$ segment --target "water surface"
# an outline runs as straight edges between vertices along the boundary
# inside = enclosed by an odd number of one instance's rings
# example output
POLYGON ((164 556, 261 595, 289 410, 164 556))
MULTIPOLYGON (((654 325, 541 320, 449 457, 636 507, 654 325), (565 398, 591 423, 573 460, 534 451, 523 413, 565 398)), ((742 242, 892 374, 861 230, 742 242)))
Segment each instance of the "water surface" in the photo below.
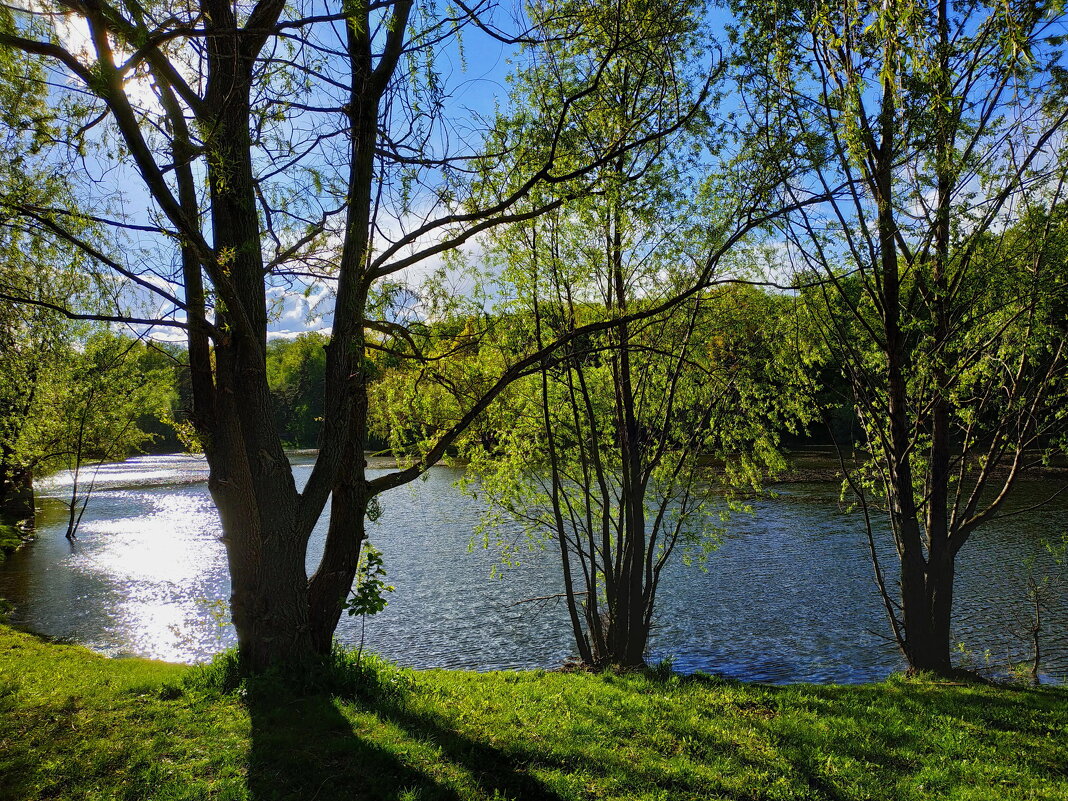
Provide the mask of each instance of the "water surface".
MULTIPOLYGON (((809 483, 777 486, 775 496, 755 501, 752 515, 735 515, 704 569, 673 562, 662 583, 649 659, 671 658, 677 670, 712 672, 750 680, 841 682, 875 681, 902 667, 901 658, 885 637, 887 625, 875 588, 860 516, 840 509, 836 484, 809 483)), ((64 540, 66 478, 56 477, 40 490, 39 539, 0 565, 0 595, 17 603, 15 621, 38 631, 75 640, 112 655, 129 653, 176 661, 201 661, 234 641, 225 608, 229 586, 217 515, 206 490, 207 465, 195 456, 144 456, 102 467, 76 543, 64 540)), ((453 487, 460 471, 437 466, 423 479, 383 495, 381 520, 369 526, 370 539, 385 555, 389 582, 397 586, 385 611, 367 621, 363 634, 367 647, 403 665, 481 669, 556 667, 573 654, 566 613, 560 601, 525 601, 562 591, 553 549, 522 552, 520 566, 493 573, 499 557, 471 543, 482 507, 453 487)), ((1030 560, 1046 587, 1045 671, 1052 678, 1068 675, 1068 567, 1053 565, 1042 539, 1068 528, 1064 501, 992 524, 975 536, 959 556, 955 637, 973 663, 999 665, 1024 658, 1030 648, 1021 637, 1029 619, 1025 566, 1030 560)), ((1022 507, 1050 492, 1052 484, 1025 482, 1015 504, 1022 507)), ((344 617, 337 635, 346 643, 360 642, 361 622, 344 617)), ((309 571, 313 569, 326 529, 325 518, 312 536, 309 571)), ((297 455, 293 465, 299 486, 310 472, 310 457, 297 455)), ((885 540, 880 545, 887 566, 892 568, 892 546, 885 540)))

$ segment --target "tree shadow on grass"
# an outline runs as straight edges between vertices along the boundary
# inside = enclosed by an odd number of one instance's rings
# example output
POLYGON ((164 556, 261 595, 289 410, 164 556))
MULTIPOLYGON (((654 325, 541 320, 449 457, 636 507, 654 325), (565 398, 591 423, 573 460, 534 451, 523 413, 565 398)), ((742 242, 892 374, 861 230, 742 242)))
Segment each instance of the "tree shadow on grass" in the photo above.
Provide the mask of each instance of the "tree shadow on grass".
POLYGON ((561 801, 560 797, 548 791, 509 756, 425 718, 402 713, 402 706, 387 702, 358 702, 357 707, 375 716, 382 725, 378 731, 391 747, 385 747, 358 733, 332 697, 320 694, 297 697, 270 695, 259 690, 246 698, 251 724, 248 778, 249 797, 257 801, 358 799, 412 801, 459 801, 463 799, 521 799, 525 801, 561 801), (432 755, 433 775, 408 761, 403 756, 420 752, 432 755))
POLYGON ((429 743, 440 750, 444 758, 461 767, 474 779, 488 798, 520 799, 524 801, 563 801, 562 797, 548 788, 528 771, 531 755, 517 748, 509 750, 491 746, 458 731, 443 719, 433 714, 412 712, 402 703, 384 699, 369 703, 356 700, 357 704, 404 731, 413 739, 429 743))
MULTIPOLYGON (((432 712, 415 712, 401 703, 380 700, 373 703, 356 701, 363 707, 407 732, 414 739, 432 743, 441 750, 445 758, 465 766, 477 780, 487 799, 503 798, 524 801, 564 801, 564 797, 544 785, 530 770, 533 766, 549 772, 568 774, 573 783, 585 788, 567 797, 587 797, 589 783, 598 784, 605 780, 605 788, 626 788, 635 793, 660 793, 663 798, 716 799, 723 801, 753 801, 752 791, 738 792, 697 778, 672 775, 663 765, 647 764, 621 749, 607 754, 602 750, 597 758, 581 748, 566 755, 549 753, 528 741, 517 741, 502 747, 491 746, 458 731, 446 717, 432 712)), ((734 760, 752 768, 764 767, 755 761, 750 762, 731 744, 724 744, 724 750, 731 752, 734 760)), ((592 721, 605 712, 595 705, 582 710, 580 714, 592 721)), ((603 720, 600 729, 607 731, 617 729, 619 724, 603 720)))
MULTIPOLYGON (((339 703, 327 695, 248 698, 253 735, 248 784, 253 799, 396 799, 406 801, 480 799, 563 800, 538 775, 552 775, 577 788, 603 783, 606 791, 658 792, 672 799, 736 799, 762 797, 764 780, 785 781, 795 796, 833 801, 861 798, 870 789, 879 797, 891 798, 898 782, 908 783, 928 762, 932 727, 946 732, 960 722, 973 731, 1014 730, 1038 739, 1062 726, 1066 715, 1039 693, 944 692, 936 686, 880 686, 811 689, 802 700, 777 698, 791 688, 766 687, 744 693, 707 711, 745 724, 718 731, 687 715, 663 720, 675 743, 689 743, 684 753, 636 754, 612 746, 588 749, 548 731, 536 739, 481 734, 452 719, 449 710, 425 707, 406 696, 374 695, 339 703), (824 762, 828 754, 846 759, 858 771, 864 766, 877 773, 876 784, 838 775, 824 762), (806 724, 813 713, 856 721, 840 730, 806 724)), ((615 712, 596 703, 570 711, 580 722, 572 731, 606 732, 625 741, 632 730, 609 719, 615 712)), ((1029 757, 1031 771, 1056 774, 1053 763, 1062 751, 1052 744, 1029 757)))
POLYGON ((387 749, 359 737, 330 697, 323 695, 292 696, 281 697, 257 690, 246 698, 251 728, 247 780, 250 798, 256 801, 331 801, 335 799, 409 799, 421 801, 458 801, 460 796, 424 773, 404 763, 387 749))
MULTIPOLYGON (((1056 691, 1019 687, 917 682, 823 687, 811 692, 809 703, 817 714, 850 719, 853 725, 808 732, 797 726, 779 727, 774 718, 766 722, 769 735, 819 797, 834 800, 858 797, 835 787, 836 779, 820 761, 820 754, 849 758, 878 778, 887 793, 878 797, 893 797, 898 783, 910 784, 920 773, 947 760, 961 759, 961 772, 945 787, 945 793, 985 780, 984 758, 992 770, 1019 769, 1021 777, 1068 776, 1063 766, 1063 746, 1048 735, 1062 729, 1068 716, 1068 707, 1057 703, 1056 691), (1026 747, 995 753, 999 734, 1013 733, 1026 747)), ((767 687, 768 696, 792 692, 790 687, 767 687)))

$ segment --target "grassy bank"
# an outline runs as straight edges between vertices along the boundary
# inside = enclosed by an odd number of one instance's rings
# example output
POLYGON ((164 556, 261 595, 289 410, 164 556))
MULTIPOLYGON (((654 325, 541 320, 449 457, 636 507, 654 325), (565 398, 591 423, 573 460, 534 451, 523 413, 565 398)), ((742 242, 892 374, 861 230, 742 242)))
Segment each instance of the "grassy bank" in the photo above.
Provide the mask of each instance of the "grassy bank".
POLYGON ((75 646, 53 644, 0 626, 0 799, 256 799, 602 799, 1068 799, 1068 690, 997 688, 899 680, 877 685, 768 687, 711 680, 551 673, 378 672, 380 689, 348 700, 324 694, 290 697, 269 682, 225 694, 212 685, 213 673, 138 659, 108 660, 75 646))
POLYGON ((15 550, 27 541, 28 535, 16 525, 9 524, 0 519, 0 563, 4 562, 8 554, 15 550))

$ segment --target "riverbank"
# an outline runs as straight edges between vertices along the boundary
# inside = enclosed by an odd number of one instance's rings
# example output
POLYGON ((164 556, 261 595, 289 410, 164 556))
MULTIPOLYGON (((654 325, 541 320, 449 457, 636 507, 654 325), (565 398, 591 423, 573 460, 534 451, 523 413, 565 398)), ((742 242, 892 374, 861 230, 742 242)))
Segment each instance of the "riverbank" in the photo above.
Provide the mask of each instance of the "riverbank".
POLYGON ((318 694, 293 698, 268 685, 222 692, 202 669, 138 659, 106 659, 77 646, 55 644, 0 625, 0 799, 403 799, 410 801, 485 799, 830 799, 1064 799, 1068 794, 1068 690, 973 686, 897 679, 875 685, 773 687, 699 678, 530 672, 402 671, 380 668, 378 689, 353 700, 318 694))
POLYGON ((0 517, 0 563, 4 562, 8 555, 33 538, 33 533, 17 525, 6 523, 0 517))
MULTIPOLYGON (((841 484, 844 476, 843 463, 833 448, 813 446, 801 449, 785 451, 785 469, 768 480, 768 485, 819 482, 841 484)), ((1019 479, 1021 483, 1045 480, 1065 482, 1068 478, 1068 460, 1063 456, 1054 457, 1049 464, 1042 464, 1041 454, 1035 453, 1028 467, 1021 472, 1019 479)), ((845 466, 851 470, 861 467, 860 454, 845 458, 845 466)), ((1009 467, 1005 466, 994 473, 1000 479, 1007 474, 1009 467)))

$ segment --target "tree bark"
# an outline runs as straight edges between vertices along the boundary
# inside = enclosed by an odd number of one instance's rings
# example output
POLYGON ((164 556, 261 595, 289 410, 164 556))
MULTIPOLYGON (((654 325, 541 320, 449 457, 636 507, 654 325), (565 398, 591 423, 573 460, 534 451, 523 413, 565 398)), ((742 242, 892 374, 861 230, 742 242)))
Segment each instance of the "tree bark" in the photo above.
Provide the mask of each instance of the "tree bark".
POLYGON ((273 460, 262 450, 256 462, 250 461, 240 434, 240 422, 232 407, 221 412, 211 447, 209 488, 220 513, 232 586, 230 605, 237 636, 242 670, 255 673, 276 665, 294 666, 306 663, 313 652, 309 624, 307 581, 305 559, 307 539, 299 528, 297 498, 288 461, 273 460))
POLYGON ((952 674, 950 623, 951 619, 955 566, 952 557, 942 557, 929 563, 925 570, 917 571, 915 565, 903 565, 902 585, 911 587, 908 594, 902 592, 906 643, 906 654, 910 673, 928 672, 943 676, 952 674))
MULTIPOLYGON (((613 583, 614 592, 608 596, 610 620, 607 639, 608 653, 603 656, 608 663, 625 667, 642 667, 648 638, 645 571, 646 563, 646 532, 645 505, 646 483, 643 467, 641 430, 638 422, 632 374, 630 328, 625 322, 617 329, 618 347, 613 357, 614 380, 616 395, 616 417, 622 470, 621 529, 623 538, 616 579, 613 583)), ((627 314, 627 288, 624 276, 622 235, 620 228, 620 211, 613 208, 609 215, 608 258, 614 290, 616 311, 621 315, 627 314)), ((617 162, 615 170, 622 175, 623 165, 617 162)))

